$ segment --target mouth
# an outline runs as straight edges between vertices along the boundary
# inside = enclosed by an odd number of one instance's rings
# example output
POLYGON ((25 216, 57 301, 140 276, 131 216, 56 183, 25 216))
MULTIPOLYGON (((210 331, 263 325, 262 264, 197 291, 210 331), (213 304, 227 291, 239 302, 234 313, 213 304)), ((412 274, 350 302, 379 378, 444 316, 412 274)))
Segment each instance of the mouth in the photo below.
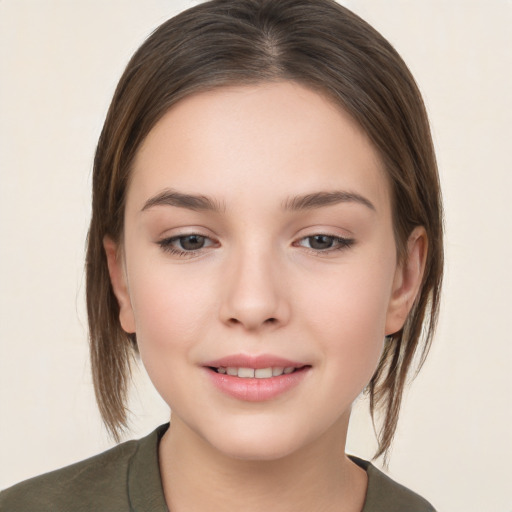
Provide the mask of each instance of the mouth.
POLYGON ((229 356, 203 363, 203 366, 210 378, 210 382, 222 393, 238 400, 249 402, 263 402, 273 400, 291 391, 305 381, 312 368, 312 365, 269 354, 254 355, 240 354, 235 354, 229 356))
POLYGON ((281 376, 282 375, 288 375, 304 369, 307 366, 294 367, 296 366, 290 366, 284 367, 280 366, 261 368, 239 367, 227 366, 211 367, 210 365, 209 369, 219 374, 243 378, 268 379, 281 376))

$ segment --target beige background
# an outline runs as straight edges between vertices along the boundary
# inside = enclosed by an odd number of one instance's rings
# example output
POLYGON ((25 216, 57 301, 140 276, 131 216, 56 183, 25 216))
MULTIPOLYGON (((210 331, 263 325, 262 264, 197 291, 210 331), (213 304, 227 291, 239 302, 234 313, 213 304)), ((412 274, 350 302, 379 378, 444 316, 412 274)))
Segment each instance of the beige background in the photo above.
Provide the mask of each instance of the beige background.
MULTIPOLYGON (((83 252, 89 213, 90 175, 94 148, 113 90, 127 60, 146 35, 161 22, 194 2, 183 0, 59 0, 0 0, 0 439, 0 487, 86 457, 110 446, 95 408, 87 359, 86 324, 83 302, 83 252)), ((511 512, 512 402, 511 370, 512 366, 512 207, 512 0, 355 0, 343 2, 379 29, 393 43, 411 67, 423 91, 431 117, 446 202, 447 254, 446 281, 440 328, 429 361, 407 396, 389 470, 395 478, 429 498, 441 512, 511 512)), ((134 437, 144 434, 166 419, 167 411, 141 372, 132 404, 134 437)), ((356 410, 348 450, 369 458, 373 446, 372 433, 363 407, 356 410)))

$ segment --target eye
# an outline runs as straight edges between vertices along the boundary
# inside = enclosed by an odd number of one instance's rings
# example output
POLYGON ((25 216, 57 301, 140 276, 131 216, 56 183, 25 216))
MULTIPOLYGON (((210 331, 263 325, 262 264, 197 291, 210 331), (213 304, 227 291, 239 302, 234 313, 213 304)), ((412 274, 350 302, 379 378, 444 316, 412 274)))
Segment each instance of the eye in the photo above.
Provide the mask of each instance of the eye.
POLYGON ((216 242, 205 236, 197 234, 187 234, 164 239, 158 242, 158 245, 166 252, 181 256, 192 256, 203 249, 213 246, 216 242))
POLYGON ((323 234, 316 234, 300 239, 297 243, 297 245, 310 249, 317 252, 328 252, 345 249, 353 245, 355 241, 352 239, 323 234))
POLYGON ((189 251, 198 250, 204 247, 206 242, 206 237, 199 235, 189 235, 177 238, 176 241, 180 248, 184 250, 189 251))

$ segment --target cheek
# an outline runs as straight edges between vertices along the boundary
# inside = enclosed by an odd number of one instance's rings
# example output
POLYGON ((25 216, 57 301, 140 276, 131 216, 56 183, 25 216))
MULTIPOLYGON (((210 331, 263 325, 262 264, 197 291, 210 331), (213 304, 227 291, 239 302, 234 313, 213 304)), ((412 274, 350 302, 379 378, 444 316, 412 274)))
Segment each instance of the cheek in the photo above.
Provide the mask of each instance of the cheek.
POLYGON ((387 310, 391 293, 394 270, 394 259, 390 257, 388 261, 371 261, 349 266, 345 269, 337 269, 325 282, 325 286, 317 288, 308 305, 303 307, 302 316, 308 318, 312 336, 321 341, 325 364, 336 365, 337 379, 342 380, 343 384, 364 387, 373 374, 380 358, 384 342, 387 310))
POLYGON ((205 327, 208 322, 207 317, 211 309, 211 296, 208 291, 210 287, 190 279, 183 278, 183 273, 177 272, 170 273, 164 266, 148 265, 143 272, 132 273, 130 292, 135 319, 137 341, 141 360, 154 386, 171 409, 181 409, 188 395, 198 392, 194 388, 195 383, 189 379, 194 359, 193 355, 197 340, 205 339, 205 327), (183 382, 187 382, 186 396, 183 396, 183 382))
POLYGON ((373 271, 367 266, 362 268, 360 272, 354 271, 353 267, 331 274, 323 287, 318 287, 307 307, 310 312, 309 316, 318 327, 343 334, 348 338, 355 338, 367 339, 373 337, 384 338, 386 316, 391 294, 392 272, 381 272, 373 271))
POLYGON ((141 352, 150 351, 163 354, 170 351, 184 350, 194 342, 206 321, 207 317, 211 312, 214 296, 210 291, 212 287, 194 275, 190 275, 187 271, 154 264, 147 264, 142 268, 132 272, 132 280, 130 284, 130 293, 135 319, 137 337, 141 352))

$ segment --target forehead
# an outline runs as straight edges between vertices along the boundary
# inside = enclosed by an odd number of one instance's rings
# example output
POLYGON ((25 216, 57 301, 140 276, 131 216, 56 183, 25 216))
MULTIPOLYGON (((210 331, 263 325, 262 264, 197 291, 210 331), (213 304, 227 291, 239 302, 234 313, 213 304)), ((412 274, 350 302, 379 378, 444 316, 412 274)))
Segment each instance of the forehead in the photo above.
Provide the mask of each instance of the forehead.
POLYGON ((172 107, 150 132, 136 155, 127 203, 140 205, 152 195, 165 188, 214 196, 228 204, 249 200, 261 193, 260 201, 277 200, 279 196, 304 194, 313 191, 342 188, 354 192, 365 192, 380 209, 388 209, 389 198, 387 178, 375 149, 357 123, 340 107, 320 93, 293 82, 279 82, 249 86, 223 87, 189 96, 172 107))

